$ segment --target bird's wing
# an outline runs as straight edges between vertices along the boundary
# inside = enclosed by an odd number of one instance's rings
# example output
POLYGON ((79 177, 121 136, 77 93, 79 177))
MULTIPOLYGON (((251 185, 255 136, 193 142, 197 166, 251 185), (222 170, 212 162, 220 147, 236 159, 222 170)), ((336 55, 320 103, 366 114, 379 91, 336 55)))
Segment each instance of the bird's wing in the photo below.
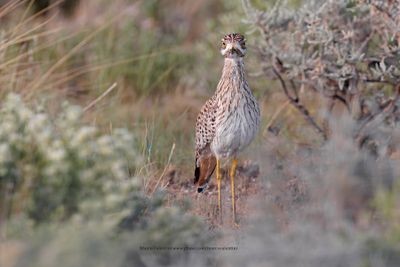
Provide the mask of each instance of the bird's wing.
POLYGON ((195 148, 196 150, 196 158, 201 155, 203 151, 207 145, 211 144, 212 141, 215 135, 215 122, 216 108, 215 101, 214 97, 208 100, 203 106, 197 118, 196 125, 196 144, 195 148))
POLYGON ((195 175, 194 182, 199 184, 201 186, 208 181, 213 172, 215 168, 216 162, 216 158, 211 152, 210 145, 215 135, 215 126, 216 104, 215 97, 212 97, 204 104, 197 118, 196 124, 195 153, 196 160, 195 161, 195 175))

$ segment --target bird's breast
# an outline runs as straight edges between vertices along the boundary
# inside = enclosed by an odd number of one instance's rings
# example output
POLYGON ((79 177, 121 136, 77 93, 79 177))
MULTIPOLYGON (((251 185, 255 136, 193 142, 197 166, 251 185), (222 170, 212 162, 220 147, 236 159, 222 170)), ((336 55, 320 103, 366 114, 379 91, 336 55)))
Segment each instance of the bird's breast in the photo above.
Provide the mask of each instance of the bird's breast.
POLYGON ((231 96, 231 99, 221 99, 218 108, 216 119, 216 127, 215 136, 211 146, 211 148, 216 155, 221 158, 231 157, 247 147, 254 138, 259 127, 259 110, 257 102, 252 95, 238 95, 236 96, 231 96))

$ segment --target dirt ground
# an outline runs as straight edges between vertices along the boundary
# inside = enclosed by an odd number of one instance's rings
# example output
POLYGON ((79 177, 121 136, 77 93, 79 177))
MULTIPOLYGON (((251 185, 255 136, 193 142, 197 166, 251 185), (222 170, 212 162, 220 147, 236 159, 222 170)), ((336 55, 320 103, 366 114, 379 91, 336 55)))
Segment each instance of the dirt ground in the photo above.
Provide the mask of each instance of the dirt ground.
POLYGON ((217 194, 218 195, 215 173, 213 175, 206 190, 202 193, 197 193, 197 188, 193 183, 193 178, 189 178, 183 182, 175 182, 174 176, 176 172, 170 172, 170 178, 167 186, 168 196, 168 200, 172 202, 178 202, 187 199, 192 200, 191 212, 205 218, 211 229, 223 227, 235 228, 240 227, 240 222, 247 217, 251 210, 250 200, 262 196, 265 192, 259 174, 259 166, 249 161, 240 162, 236 171, 235 186, 237 220, 238 224, 233 224, 232 218, 231 193, 230 179, 227 171, 230 166, 226 165, 221 169, 223 176, 221 186, 222 222, 218 212, 217 194))

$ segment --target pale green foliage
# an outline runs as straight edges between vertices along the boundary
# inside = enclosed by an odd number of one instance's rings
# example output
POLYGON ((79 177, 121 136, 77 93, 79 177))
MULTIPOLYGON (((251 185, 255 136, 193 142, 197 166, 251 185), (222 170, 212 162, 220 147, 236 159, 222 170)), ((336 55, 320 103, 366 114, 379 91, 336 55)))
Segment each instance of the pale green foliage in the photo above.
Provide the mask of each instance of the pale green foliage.
MULTIPOLYGON (((194 260, 202 262, 203 267, 207 258, 197 253, 169 250, 157 250, 157 248, 170 248, 199 247, 206 246, 211 240, 211 235, 205 231, 204 226, 196 217, 185 213, 180 209, 175 207, 169 208, 159 206, 151 216, 141 217, 142 222, 132 229, 123 229, 123 231, 112 231, 108 225, 93 221, 89 224, 85 224, 73 222, 54 229, 48 227, 42 228, 29 240, 28 248, 18 262, 17 266, 61 266, 65 267, 70 266, 187 266, 188 262, 194 260), (141 247, 155 249, 153 250, 141 250, 141 247)), ((105 217, 110 218, 114 213, 105 217)), ((213 256, 210 252, 207 256, 213 256)))
POLYGON ((172 265, 187 258, 173 256, 169 250, 161 251, 155 256, 150 253, 148 258, 138 253, 140 246, 153 247, 190 247, 207 245, 212 235, 205 233, 205 226, 198 218, 190 214, 186 214, 184 209, 174 205, 167 207, 162 192, 157 191, 151 196, 146 196, 142 181, 135 171, 142 162, 133 134, 125 129, 115 129, 109 134, 104 134, 95 126, 89 126, 82 123, 83 110, 78 106, 64 104, 57 116, 50 116, 42 107, 32 108, 23 102, 19 95, 9 93, 2 105, 0 111, 0 173, 1 206, 6 208, 0 216, 6 216, 5 230, 9 238, 22 239, 24 243, 28 241, 26 251, 19 262, 19 266, 53 266, 62 262, 62 266, 117 266, 131 265, 141 261, 172 265), (65 255, 72 255, 67 260, 63 259, 65 255), (30 238, 26 241, 26 233, 30 233, 30 238))
POLYGON ((172 249, 159 250, 156 248, 190 248, 207 246, 213 239, 212 234, 206 231, 205 226, 198 217, 192 215, 177 207, 167 207, 162 200, 162 195, 156 195, 152 198, 148 198, 134 190, 124 204, 114 206, 110 209, 100 207, 84 220, 80 213, 76 214, 73 220, 68 223, 62 223, 59 228, 54 224, 45 224, 37 229, 28 240, 24 239, 26 243, 26 249, 18 262, 17 266, 140 266, 145 263, 149 266, 185 266, 191 260, 201 261, 201 267, 208 258, 199 256, 195 253, 176 251, 172 249), (115 225, 115 221, 119 221, 119 225, 115 225), (149 250, 141 250, 141 246, 149 250))
POLYGON ((19 210, 28 211, 30 217, 38 222, 51 219, 59 220, 67 218, 78 210, 88 212, 97 206, 107 207, 115 205, 123 201, 124 194, 136 189, 139 185, 139 178, 130 176, 141 161, 141 156, 136 152, 134 135, 124 129, 115 129, 109 134, 103 134, 94 126, 81 125, 82 112, 81 107, 65 104, 58 116, 53 118, 39 108, 33 109, 28 107, 17 94, 9 94, 1 107, 0 120, 0 183, 2 194, 1 202, 5 202, 9 209, 8 214, 13 214, 19 210), (97 198, 102 194, 108 194, 101 202, 97 198), (12 191, 14 196, 6 198, 12 191))

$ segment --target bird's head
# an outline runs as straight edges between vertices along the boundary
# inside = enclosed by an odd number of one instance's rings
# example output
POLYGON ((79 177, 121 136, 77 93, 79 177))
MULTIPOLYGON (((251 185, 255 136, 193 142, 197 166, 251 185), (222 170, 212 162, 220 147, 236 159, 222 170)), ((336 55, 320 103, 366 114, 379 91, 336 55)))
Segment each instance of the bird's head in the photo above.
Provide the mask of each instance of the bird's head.
POLYGON ((224 36, 221 41, 221 48, 220 50, 222 55, 226 58, 239 58, 243 57, 246 53, 246 49, 245 40, 244 36, 238 33, 232 33, 224 36))

